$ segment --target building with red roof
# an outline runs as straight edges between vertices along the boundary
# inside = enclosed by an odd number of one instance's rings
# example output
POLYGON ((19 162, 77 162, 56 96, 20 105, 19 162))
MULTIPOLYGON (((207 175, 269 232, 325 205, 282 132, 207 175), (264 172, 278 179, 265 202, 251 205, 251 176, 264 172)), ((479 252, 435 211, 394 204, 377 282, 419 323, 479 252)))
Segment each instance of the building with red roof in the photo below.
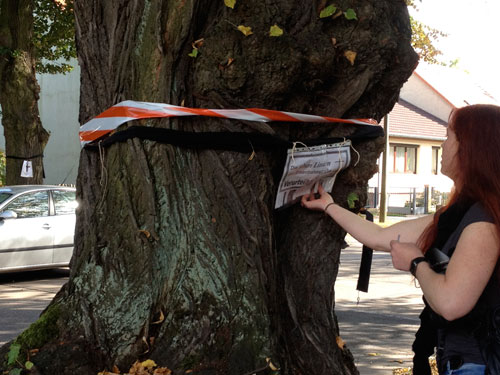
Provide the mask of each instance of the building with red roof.
MULTIPOLYGON (((494 98, 471 81, 468 75, 455 69, 432 65, 420 64, 401 90, 399 100, 387 117, 388 128, 387 185, 388 212, 401 213, 422 213, 436 205, 443 204, 454 183, 440 172, 441 144, 446 138, 447 120, 452 110, 465 105, 480 103, 499 104, 494 98)), ((369 182, 371 201, 370 206, 378 206, 382 181, 382 156, 379 161, 379 171, 369 182)))

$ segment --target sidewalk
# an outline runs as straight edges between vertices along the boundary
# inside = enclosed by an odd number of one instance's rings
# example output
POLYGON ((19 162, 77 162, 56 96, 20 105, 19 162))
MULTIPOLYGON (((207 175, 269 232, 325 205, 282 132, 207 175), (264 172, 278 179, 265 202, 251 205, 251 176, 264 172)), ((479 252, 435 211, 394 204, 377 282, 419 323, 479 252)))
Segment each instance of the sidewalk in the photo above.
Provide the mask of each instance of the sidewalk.
POLYGON ((335 286, 336 300, 335 311, 337 315, 340 329, 340 335, 354 356, 356 365, 361 375, 390 375, 394 369, 404 367, 411 367, 413 354, 411 347, 415 333, 419 325, 419 315, 423 307, 421 290, 415 287, 412 277, 409 273, 398 271, 393 268, 390 254, 379 252, 374 252, 368 293, 358 292, 356 288, 361 256, 361 244, 348 235, 346 239, 350 246, 342 251, 341 255, 339 272, 335 286))
POLYGON ((14 338, 21 332, 27 328, 31 323, 37 320, 40 314, 50 302, 54 296, 61 287, 68 279, 69 270, 65 269, 34 271, 22 273, 0 274, 0 346, 14 338))

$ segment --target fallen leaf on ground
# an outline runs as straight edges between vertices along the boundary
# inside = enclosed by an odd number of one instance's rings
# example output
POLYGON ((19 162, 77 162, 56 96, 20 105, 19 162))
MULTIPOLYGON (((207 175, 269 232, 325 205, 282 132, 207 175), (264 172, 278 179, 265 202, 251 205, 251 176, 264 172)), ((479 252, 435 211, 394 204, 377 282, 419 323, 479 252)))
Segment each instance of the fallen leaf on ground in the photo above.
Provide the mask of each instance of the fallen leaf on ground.
POLYGON ((171 375, 172 373, 172 371, 170 369, 166 368, 158 368, 154 370, 153 375, 171 375))

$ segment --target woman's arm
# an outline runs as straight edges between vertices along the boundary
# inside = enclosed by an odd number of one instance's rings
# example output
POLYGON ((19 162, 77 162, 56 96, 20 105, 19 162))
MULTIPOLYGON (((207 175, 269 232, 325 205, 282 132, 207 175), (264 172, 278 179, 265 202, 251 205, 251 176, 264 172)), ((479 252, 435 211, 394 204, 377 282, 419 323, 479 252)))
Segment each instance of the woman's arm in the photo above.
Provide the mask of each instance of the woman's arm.
POLYGON ((426 227, 431 223, 433 216, 429 215, 416 219, 403 221, 384 228, 361 217, 347 210, 336 204, 331 204, 333 201, 332 197, 319 184, 318 191, 320 195, 318 199, 312 194, 303 196, 301 202, 302 206, 313 210, 324 211, 347 232, 353 236, 356 240, 373 249, 389 252, 391 248, 390 244, 392 240, 400 239, 400 241, 416 243, 418 239, 426 227))
MULTIPOLYGON (((449 263, 445 274, 439 274, 433 271, 426 262, 421 262, 417 267, 416 276, 426 299, 434 311, 450 321, 460 318, 472 310, 487 284, 493 272, 500 254, 499 249, 500 245, 494 224, 486 222, 477 222, 467 226, 462 233, 449 263)), ((394 267, 401 270, 409 270, 411 260, 418 256, 422 256, 422 252, 412 244, 394 242, 392 244, 391 254, 393 258, 394 267)))

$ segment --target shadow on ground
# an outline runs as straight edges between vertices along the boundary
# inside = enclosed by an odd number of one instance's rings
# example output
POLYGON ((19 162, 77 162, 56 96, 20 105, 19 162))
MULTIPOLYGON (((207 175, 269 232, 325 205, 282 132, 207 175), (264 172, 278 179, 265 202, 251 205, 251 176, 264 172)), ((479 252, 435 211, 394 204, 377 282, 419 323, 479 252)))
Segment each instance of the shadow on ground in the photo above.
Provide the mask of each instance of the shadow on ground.
POLYGON ((423 307, 421 290, 415 286, 413 279, 408 273, 395 270, 392 265, 390 254, 378 252, 374 253, 368 293, 358 292, 356 288, 361 256, 361 246, 357 243, 351 243, 349 248, 342 251, 339 272, 335 285, 336 301, 335 311, 338 319, 341 337, 354 355, 356 365, 361 375, 391 374, 394 369, 404 367, 410 367, 413 354, 410 348, 419 325, 419 315, 423 307))
POLYGON ((56 269, 52 270, 34 271, 4 274, 0 274, 0 346, 14 338, 31 324, 37 320, 40 314, 50 302, 55 294, 67 280, 69 275, 69 269, 56 269))

